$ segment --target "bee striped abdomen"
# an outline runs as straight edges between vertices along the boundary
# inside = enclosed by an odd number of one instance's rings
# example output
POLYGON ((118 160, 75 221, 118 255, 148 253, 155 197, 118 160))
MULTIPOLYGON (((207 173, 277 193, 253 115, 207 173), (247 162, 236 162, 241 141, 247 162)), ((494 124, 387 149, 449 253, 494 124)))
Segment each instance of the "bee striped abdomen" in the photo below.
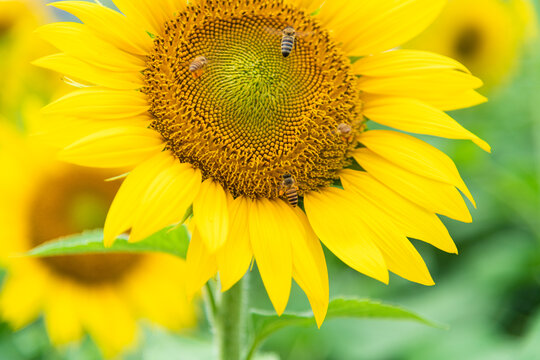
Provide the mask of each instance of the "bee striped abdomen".
POLYGON ((290 36, 283 36, 281 44, 281 51, 283 56, 286 57, 290 55, 294 46, 294 37, 290 36))
POLYGON ((296 188, 289 188, 285 193, 287 200, 291 206, 296 207, 298 203, 298 192, 296 188))
POLYGON ((292 207, 296 207, 298 203, 298 186, 294 178, 289 174, 285 174, 284 173, 279 196, 285 196, 288 202, 292 207))

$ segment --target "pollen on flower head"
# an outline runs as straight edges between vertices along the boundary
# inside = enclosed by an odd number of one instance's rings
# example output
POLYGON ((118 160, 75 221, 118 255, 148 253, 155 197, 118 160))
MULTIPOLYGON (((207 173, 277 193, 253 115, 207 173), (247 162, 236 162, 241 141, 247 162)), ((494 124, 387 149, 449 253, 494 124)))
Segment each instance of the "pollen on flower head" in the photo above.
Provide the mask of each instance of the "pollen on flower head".
POLYGON ((336 129, 341 124, 348 124, 356 134, 363 130, 364 123, 355 77, 350 70, 350 62, 314 19, 302 11, 279 2, 242 0, 235 7, 225 6, 220 1, 202 1, 190 6, 165 25, 164 35, 155 39, 153 50, 148 58, 144 92, 149 95, 153 117, 152 128, 160 132, 166 141, 167 146, 181 162, 188 162, 200 169, 204 178, 212 178, 235 196, 245 195, 254 198, 277 198, 283 174, 291 174, 298 183, 300 194, 329 185, 338 178, 337 172, 349 164, 348 151, 355 147, 356 141, 345 141, 336 129), (284 57, 281 52, 281 31, 288 26, 292 26, 298 31, 291 56, 284 57), (201 55, 208 59, 199 76, 194 76, 189 69, 191 63, 201 55))

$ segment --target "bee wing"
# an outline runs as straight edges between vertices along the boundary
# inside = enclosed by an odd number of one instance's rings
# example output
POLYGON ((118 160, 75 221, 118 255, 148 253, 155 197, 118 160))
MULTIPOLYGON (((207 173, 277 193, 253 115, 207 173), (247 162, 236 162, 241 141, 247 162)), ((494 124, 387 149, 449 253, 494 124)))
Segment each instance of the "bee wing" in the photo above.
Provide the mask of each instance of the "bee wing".
POLYGON ((277 35, 281 36, 283 35, 283 31, 278 29, 269 27, 265 27, 264 30, 268 33, 272 35, 277 35))
MULTIPOLYGON (((180 64, 189 66, 197 61, 197 59, 196 58, 189 61, 185 61, 180 63, 180 64)), ((204 63, 205 66, 211 63, 214 63, 213 59, 212 61, 207 58, 204 59, 206 59, 204 63)))
POLYGON ((314 32, 313 31, 309 32, 296 31, 296 36, 301 38, 308 37, 314 34, 314 32))

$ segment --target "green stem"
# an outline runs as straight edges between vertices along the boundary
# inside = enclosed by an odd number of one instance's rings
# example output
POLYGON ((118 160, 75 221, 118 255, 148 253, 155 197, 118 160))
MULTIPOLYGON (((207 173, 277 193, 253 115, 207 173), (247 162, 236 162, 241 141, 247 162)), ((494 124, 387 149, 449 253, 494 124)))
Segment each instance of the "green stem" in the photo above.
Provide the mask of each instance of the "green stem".
POLYGON ((217 333, 219 341, 219 352, 221 360, 240 360, 242 354, 246 329, 244 315, 247 305, 246 297, 247 293, 247 275, 230 289, 222 294, 221 300, 217 315, 216 321, 217 333))
POLYGON ((251 346, 245 359, 246 360, 252 360, 252 359, 256 352, 259 346, 260 341, 258 338, 254 340, 251 346))
POLYGON ((212 325, 214 325, 217 313, 217 306, 215 298, 214 291, 211 284, 210 285, 210 280, 206 283, 205 288, 205 298, 206 310, 209 322, 212 325))

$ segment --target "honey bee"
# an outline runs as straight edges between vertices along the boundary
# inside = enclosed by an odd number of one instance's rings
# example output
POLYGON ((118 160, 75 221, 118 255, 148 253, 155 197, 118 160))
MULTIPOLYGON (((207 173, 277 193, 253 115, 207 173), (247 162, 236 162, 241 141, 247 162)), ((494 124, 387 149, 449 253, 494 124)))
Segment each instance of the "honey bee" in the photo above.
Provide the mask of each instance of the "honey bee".
POLYGON ((205 56, 198 56, 190 63, 189 68, 189 70, 193 75, 196 78, 200 77, 202 74, 205 66, 207 65, 208 61, 205 56))
POLYGON ((288 57, 292 51, 293 49, 296 37, 296 31, 292 26, 288 26, 282 31, 281 50, 283 57, 288 57))
POLYGON ((279 196, 285 195, 289 203, 292 207, 296 207, 298 203, 298 187, 296 182, 294 178, 289 174, 283 175, 283 180, 281 186, 280 193, 279 191, 279 196))
POLYGON ((352 129, 350 125, 344 123, 340 123, 335 130, 330 131, 333 135, 337 135, 341 137, 344 142, 349 143, 352 141, 352 129))
POLYGON ((295 28, 291 26, 287 26, 282 30, 278 30, 270 28, 265 28, 269 33, 277 35, 281 35, 281 52, 283 57, 288 57, 291 53, 294 47, 298 37, 303 37, 307 36, 311 34, 311 32, 298 32, 295 28))

